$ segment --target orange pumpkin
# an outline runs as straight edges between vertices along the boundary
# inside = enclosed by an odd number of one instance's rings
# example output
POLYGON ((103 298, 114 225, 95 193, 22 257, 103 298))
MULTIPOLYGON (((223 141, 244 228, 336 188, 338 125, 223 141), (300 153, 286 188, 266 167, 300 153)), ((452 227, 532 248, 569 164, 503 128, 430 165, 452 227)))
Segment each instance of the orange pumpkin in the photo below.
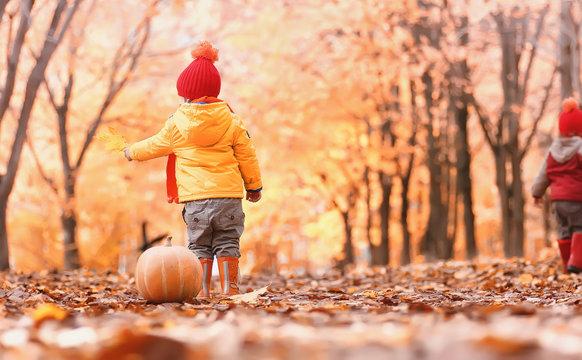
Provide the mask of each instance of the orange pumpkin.
POLYGON ((172 236, 168 236, 164 245, 151 248, 147 250, 139 257, 136 268, 135 276, 137 289, 140 294, 150 302, 154 303, 173 302, 181 302, 192 296, 196 296, 200 292, 202 285, 202 267, 200 262, 196 255, 183 246, 172 246, 171 241, 172 236))

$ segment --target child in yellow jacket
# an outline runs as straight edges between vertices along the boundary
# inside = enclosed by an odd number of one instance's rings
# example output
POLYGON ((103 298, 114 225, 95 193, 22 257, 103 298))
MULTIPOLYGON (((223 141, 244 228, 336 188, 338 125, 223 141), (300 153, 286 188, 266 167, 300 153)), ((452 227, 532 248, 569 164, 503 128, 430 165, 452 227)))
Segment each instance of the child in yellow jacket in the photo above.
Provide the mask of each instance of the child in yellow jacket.
POLYGON ((158 134, 132 145, 124 150, 127 160, 147 160, 168 155, 168 200, 185 204, 182 215, 187 227, 189 247, 199 258, 203 266, 203 288, 199 298, 208 298, 210 293, 210 283, 213 259, 217 257, 223 295, 238 294, 238 260, 240 256, 239 243, 244 227, 244 214, 242 208, 242 199, 246 189, 246 200, 257 203, 261 198, 262 182, 258 163, 250 136, 238 115, 234 114, 226 102, 216 98, 220 91, 221 82, 219 73, 213 64, 218 58, 218 52, 209 42, 201 42, 192 53, 194 59, 178 78, 177 85, 178 95, 186 100, 167 121, 158 134), (177 191, 172 188, 174 174, 177 191))

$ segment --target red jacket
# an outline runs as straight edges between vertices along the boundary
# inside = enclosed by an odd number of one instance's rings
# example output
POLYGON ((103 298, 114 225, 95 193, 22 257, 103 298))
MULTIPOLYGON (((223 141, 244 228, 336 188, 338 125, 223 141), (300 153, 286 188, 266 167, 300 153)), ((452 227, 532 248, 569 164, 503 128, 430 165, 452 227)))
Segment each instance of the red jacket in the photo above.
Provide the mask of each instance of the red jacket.
POLYGON ((542 197, 549 185, 551 189, 550 197, 552 201, 559 200, 579 201, 582 202, 582 138, 578 137, 562 137, 555 140, 550 147, 548 154, 541 167, 533 183, 531 192, 534 197, 542 197))

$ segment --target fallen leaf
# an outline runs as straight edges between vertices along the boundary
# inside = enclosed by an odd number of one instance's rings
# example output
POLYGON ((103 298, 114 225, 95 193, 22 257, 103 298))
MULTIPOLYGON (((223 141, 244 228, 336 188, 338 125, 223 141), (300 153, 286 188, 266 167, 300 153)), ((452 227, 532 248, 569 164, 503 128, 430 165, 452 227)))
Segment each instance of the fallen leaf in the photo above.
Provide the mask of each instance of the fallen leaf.
POLYGON ((530 274, 523 274, 519 277, 518 281, 523 284, 526 285, 531 285, 533 280, 533 276, 530 274))
POLYGON ((135 333, 128 329, 124 329, 117 337, 117 343, 111 346, 105 348, 94 358, 98 360, 127 359, 186 359, 187 349, 185 345, 178 341, 171 339, 154 335, 135 333))
POLYGON ((243 303, 252 304, 257 303, 259 296, 266 293, 268 290, 269 285, 263 287, 252 292, 238 295, 234 295, 229 297, 234 303, 243 303))
POLYGON ((496 351, 505 355, 515 354, 524 352, 531 349, 537 345, 532 341, 528 341, 520 340, 513 338, 508 338, 497 336, 491 335, 487 335, 476 342, 477 346, 488 348, 496 351))
POLYGON ((44 321, 49 320, 54 320, 61 321, 68 317, 69 313, 65 310, 54 304, 50 303, 46 303, 39 306, 32 312, 31 317, 34 321, 34 326, 38 328, 44 321))
POLYGON ((372 298, 376 298, 378 297, 378 293, 374 291, 366 291, 362 292, 362 295, 372 298))

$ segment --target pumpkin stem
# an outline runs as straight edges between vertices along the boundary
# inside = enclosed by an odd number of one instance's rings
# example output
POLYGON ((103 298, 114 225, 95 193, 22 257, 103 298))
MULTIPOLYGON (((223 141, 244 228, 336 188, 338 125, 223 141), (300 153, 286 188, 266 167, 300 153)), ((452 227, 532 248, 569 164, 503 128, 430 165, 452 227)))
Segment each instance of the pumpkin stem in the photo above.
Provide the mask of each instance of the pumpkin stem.
POLYGON ((170 246, 172 246, 171 242, 172 238, 172 236, 167 236, 166 241, 165 239, 164 246, 172 247, 170 246))

